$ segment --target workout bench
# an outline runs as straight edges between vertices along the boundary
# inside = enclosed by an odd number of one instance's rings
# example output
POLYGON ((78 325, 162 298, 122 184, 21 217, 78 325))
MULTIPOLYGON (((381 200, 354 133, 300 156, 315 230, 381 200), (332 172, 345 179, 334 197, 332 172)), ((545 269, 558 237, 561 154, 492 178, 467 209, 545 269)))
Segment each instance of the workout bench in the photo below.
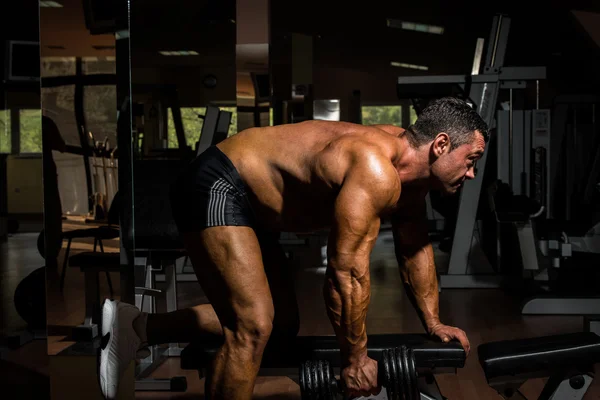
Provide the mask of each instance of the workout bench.
MULTIPOLYGON (((368 356, 379 362, 379 369, 382 373, 386 365, 393 371, 392 382, 381 390, 380 394, 372 398, 403 399, 422 399, 441 400, 445 399, 441 394, 434 375, 444 373, 455 373, 457 369, 464 367, 465 353, 459 342, 442 343, 426 335, 412 334, 369 335, 368 356), (388 365, 384 360, 388 359, 393 349, 408 348, 408 358, 402 358, 398 351, 397 362, 390 360, 388 365), (416 397, 408 394, 415 393, 416 397)), ((332 399, 336 398, 338 384, 335 380, 333 373, 340 373, 340 356, 339 345, 335 336, 300 336, 287 342, 275 343, 271 340, 265 350, 259 372, 261 376, 287 376, 301 385, 302 399, 332 399)), ((191 343, 181 352, 181 368, 185 370, 197 370, 201 379, 223 341, 219 338, 212 338, 196 343, 191 343)))
POLYGON ((600 336, 590 332, 579 332, 577 333, 487 343, 479 346, 478 350, 479 360, 483 368, 489 385, 497 391, 500 396, 505 399, 526 400, 526 398, 518 389, 527 380, 533 378, 549 378, 538 400, 583 399, 585 394, 593 379, 593 366, 600 361, 600 336))
MULTIPOLYGON (((567 334, 487 343, 479 346, 478 355, 488 383, 504 399, 527 400, 518 389, 526 380, 534 378, 549 378, 538 400, 583 399, 593 379, 593 366, 600 361, 600 337, 591 331, 567 334)), ((451 373, 464 366, 465 352, 457 341, 444 344, 426 335, 407 334, 369 335, 368 355, 379 362, 380 377, 384 388, 375 398, 414 400, 445 400, 440 391, 434 376, 441 373, 451 373), (381 376, 384 370, 392 372, 394 380, 390 381, 389 376, 381 376)), ((259 375, 276 376, 288 376, 301 386, 302 399, 334 399, 338 392, 334 372, 339 374, 340 366, 339 346, 334 336, 307 336, 276 344, 270 341, 265 350, 259 375)), ((223 341, 219 338, 209 338, 197 343, 191 343, 181 352, 181 368, 185 370, 197 370, 202 378, 223 341)))

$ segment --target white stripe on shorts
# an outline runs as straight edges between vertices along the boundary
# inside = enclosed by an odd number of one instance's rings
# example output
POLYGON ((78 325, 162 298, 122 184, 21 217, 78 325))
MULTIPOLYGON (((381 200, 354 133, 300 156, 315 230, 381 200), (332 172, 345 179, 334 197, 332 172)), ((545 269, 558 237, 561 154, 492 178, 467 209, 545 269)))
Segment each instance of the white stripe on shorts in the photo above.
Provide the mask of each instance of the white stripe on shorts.
POLYGON ((227 193, 234 190, 233 185, 221 178, 215 181, 210 190, 209 195, 207 222, 207 226, 217 226, 226 224, 226 215, 227 193))

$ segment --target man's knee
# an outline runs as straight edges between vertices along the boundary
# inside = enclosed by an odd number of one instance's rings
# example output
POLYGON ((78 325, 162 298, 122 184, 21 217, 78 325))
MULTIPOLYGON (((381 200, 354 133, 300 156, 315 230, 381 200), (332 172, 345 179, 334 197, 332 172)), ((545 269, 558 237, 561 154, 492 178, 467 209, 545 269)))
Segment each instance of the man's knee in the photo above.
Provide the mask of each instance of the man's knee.
POLYGON ((231 332, 230 341, 234 344, 245 348, 262 351, 266 345, 273 331, 273 318, 272 314, 266 313, 248 313, 242 316, 238 316, 237 322, 231 332))

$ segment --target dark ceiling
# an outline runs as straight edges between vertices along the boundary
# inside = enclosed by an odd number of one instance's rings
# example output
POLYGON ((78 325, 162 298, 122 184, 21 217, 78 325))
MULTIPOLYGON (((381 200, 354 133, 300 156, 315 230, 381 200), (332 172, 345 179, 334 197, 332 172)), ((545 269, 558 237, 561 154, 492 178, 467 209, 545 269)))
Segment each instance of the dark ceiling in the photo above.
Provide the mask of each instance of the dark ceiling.
POLYGON ((500 13, 511 17, 511 26, 505 61, 505 65, 522 66, 544 65, 549 67, 549 75, 561 75, 561 79, 572 80, 576 78, 598 80, 598 47, 574 17, 571 10, 600 12, 600 2, 596 0, 551 1, 504 1, 500 2, 464 1, 445 1, 439 0, 414 2, 371 0, 367 3, 358 3, 353 7, 350 2, 306 0, 296 3, 271 1, 271 23, 272 41, 291 32, 299 32, 315 36, 315 64, 344 67, 389 69, 389 62, 394 61, 427 66, 427 72, 397 68, 397 75, 467 73, 471 68, 477 38, 482 37, 488 42, 493 16, 500 13), (442 26, 445 30, 443 35, 438 35, 388 28, 386 18, 442 26))
MULTIPOLYGON (((388 67, 391 60, 429 66, 429 72, 398 69, 398 74, 435 73, 463 73, 470 70, 477 37, 488 38, 493 15, 504 12, 512 18, 506 65, 555 65, 570 80, 588 69, 592 75, 597 63, 598 46, 593 45, 589 37, 572 15, 570 10, 600 11, 599 0, 477 2, 473 0, 452 2, 439 0, 411 2, 373 0, 357 3, 335 0, 306 0, 295 2, 270 0, 271 41, 293 32, 302 33, 314 36, 314 65, 329 65, 347 68, 375 70, 388 67), (387 18, 444 26, 444 35, 434 35, 388 28, 385 23, 387 18)), ((131 37, 133 50, 153 58, 147 65, 159 65, 163 63, 207 63, 214 66, 231 64, 235 53, 236 0, 131 0, 131 37), (159 57, 158 50, 188 50, 196 49, 204 55, 198 59, 159 57)), ((4 24, 4 37, 17 38, 33 38, 37 36, 37 0, 9 1, 7 15, 14 15, 19 24, 9 30, 4 24)), ((56 19, 56 27, 48 26, 48 30, 60 30, 68 20, 83 20, 81 0, 61 0, 65 7, 51 11, 62 17, 56 19)), ((66 55, 69 51, 69 43, 47 43, 64 46, 66 55)), ((74 33, 69 36, 75 41, 79 35, 74 33)))

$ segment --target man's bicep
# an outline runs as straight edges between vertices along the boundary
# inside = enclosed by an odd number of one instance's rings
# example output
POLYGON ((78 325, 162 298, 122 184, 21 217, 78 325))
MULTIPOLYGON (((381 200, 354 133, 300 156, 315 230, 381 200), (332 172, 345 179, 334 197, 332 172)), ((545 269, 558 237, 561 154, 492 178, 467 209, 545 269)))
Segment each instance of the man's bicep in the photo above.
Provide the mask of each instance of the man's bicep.
POLYGON ((376 152, 366 150, 362 152, 347 173, 336 199, 334 209, 330 241, 328 246, 331 257, 335 257, 368 259, 371 250, 378 235, 380 223, 380 217, 396 203, 400 188, 397 174, 391 163, 376 152))
POLYGON ((342 188, 335 202, 333 219, 328 246, 328 250, 330 257, 353 257, 368 251, 369 249, 368 240, 374 240, 373 235, 377 235, 374 231, 378 232, 379 224, 379 219, 377 211, 369 194, 362 186, 348 182, 342 188))

